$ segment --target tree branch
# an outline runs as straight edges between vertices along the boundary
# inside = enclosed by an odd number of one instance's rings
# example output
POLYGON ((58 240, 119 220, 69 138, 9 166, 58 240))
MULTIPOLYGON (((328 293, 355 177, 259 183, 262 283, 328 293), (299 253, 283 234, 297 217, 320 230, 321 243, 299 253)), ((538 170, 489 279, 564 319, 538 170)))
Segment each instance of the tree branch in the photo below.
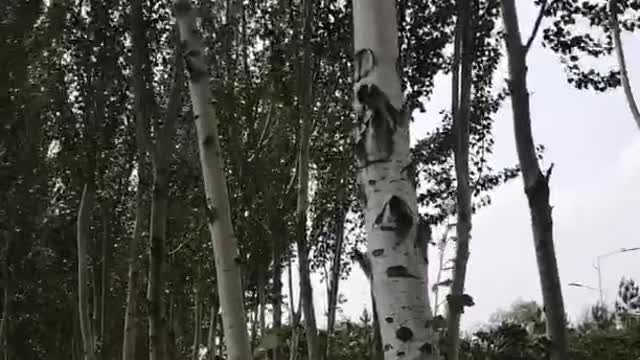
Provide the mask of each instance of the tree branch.
POLYGON ((542 0, 540 10, 534 25, 532 32, 529 37, 525 46, 524 51, 525 55, 527 54, 538 32, 547 7, 548 0, 542 0))

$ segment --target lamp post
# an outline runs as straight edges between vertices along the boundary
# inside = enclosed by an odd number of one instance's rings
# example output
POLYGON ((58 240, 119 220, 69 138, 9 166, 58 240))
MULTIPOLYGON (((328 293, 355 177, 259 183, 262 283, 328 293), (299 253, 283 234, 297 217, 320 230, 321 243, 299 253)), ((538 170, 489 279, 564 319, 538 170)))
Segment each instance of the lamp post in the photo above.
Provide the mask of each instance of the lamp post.
MULTIPOLYGON (((601 261, 606 258, 618 254, 623 253, 640 250, 640 247, 634 247, 632 248, 622 248, 618 250, 599 255, 596 259, 594 266, 597 271, 598 275, 598 290, 601 304, 604 304, 604 298, 602 284, 601 261)), ((583 287, 589 288, 586 286, 578 286, 583 287)), ((576 285, 581 285, 580 283, 576 285)))

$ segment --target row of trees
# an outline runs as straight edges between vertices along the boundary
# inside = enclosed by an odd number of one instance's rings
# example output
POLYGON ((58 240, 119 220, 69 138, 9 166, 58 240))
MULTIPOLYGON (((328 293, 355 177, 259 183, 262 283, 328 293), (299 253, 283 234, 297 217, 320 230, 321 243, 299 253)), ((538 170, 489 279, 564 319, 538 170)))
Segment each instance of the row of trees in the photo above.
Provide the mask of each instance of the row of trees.
POLYGON ((0 80, 0 116, 3 120, 0 148, 2 264, 3 305, 0 341, 6 359, 138 359, 199 358, 202 344, 210 358, 250 359, 254 356, 295 359, 303 348, 309 360, 332 359, 346 347, 336 330, 340 282, 356 260, 371 280, 373 312, 370 356, 381 358, 461 359, 460 316, 474 301, 464 290, 473 212, 489 203, 489 190, 522 174, 530 208, 552 360, 568 359, 566 320, 553 244, 548 172, 538 166, 540 152, 532 137, 525 60, 545 17, 554 20, 542 31, 544 44, 560 55, 572 85, 602 91, 622 85, 632 112, 640 124, 626 68, 620 30, 633 31, 640 26, 639 1, 612 1, 608 6, 562 0, 540 2, 540 14, 526 43, 521 38, 514 0, 289 1, 267 0, 212 2, 124 0, 10 1, 0 12, 3 74, 0 80), (435 281, 435 288, 449 286, 446 321, 433 313, 426 273, 432 228, 455 221, 456 252, 451 279, 435 281), (443 111, 440 125, 412 148, 408 145, 411 119, 433 91, 435 75, 449 72, 452 79, 451 110, 443 111), (519 165, 497 171, 488 166, 492 147, 492 117, 510 95, 519 165), (326 333, 318 330, 310 273, 323 272, 328 301, 326 333), (605 75, 578 65, 583 56, 600 56, 615 52, 620 68, 605 75), (508 88, 496 90, 495 72, 505 52, 509 67, 508 88), (296 258, 301 299, 293 299, 292 258, 296 258), (572 26, 586 18, 597 31, 577 35, 572 26), (288 290, 282 284, 283 272, 288 271, 288 290))

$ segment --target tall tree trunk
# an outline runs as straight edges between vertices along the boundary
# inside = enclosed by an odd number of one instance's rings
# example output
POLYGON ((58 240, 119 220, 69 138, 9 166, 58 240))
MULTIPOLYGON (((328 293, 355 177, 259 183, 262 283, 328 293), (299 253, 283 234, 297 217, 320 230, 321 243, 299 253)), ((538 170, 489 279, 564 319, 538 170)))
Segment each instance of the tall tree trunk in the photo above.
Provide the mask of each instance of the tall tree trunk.
POLYGON ((614 46, 620 71, 620 75, 623 89, 632 115, 638 127, 640 128, 640 111, 634 96, 628 75, 628 73, 623 46, 620 33, 620 27, 618 21, 618 0, 609 0, 609 23, 614 43, 614 46))
POLYGON ((210 308, 209 329, 207 341, 207 345, 208 357, 209 360, 215 360, 216 352, 216 338, 218 310, 218 302, 215 300, 213 300, 213 304, 210 308))
POLYGON ((331 346, 331 341, 335 326, 339 288, 339 283, 341 271, 341 259, 343 246, 344 232, 344 217, 345 211, 341 208, 336 216, 336 230, 335 228, 336 242, 334 252, 334 257, 332 261, 330 279, 328 279, 329 287, 327 321, 327 329, 325 353, 325 359, 332 359, 331 355, 332 351, 331 346))
POLYGON ((140 157, 138 168, 138 181, 136 193, 135 208, 135 219, 132 238, 130 239, 128 253, 128 263, 126 305, 125 314, 122 353, 122 360, 132 360, 136 359, 136 343, 138 324, 139 321, 137 308, 139 277, 138 248, 142 234, 143 224, 145 214, 143 200, 143 185, 146 174, 144 170, 145 165, 140 157))
POLYGON ((298 76, 298 84, 300 91, 299 111, 300 119, 298 166, 298 184, 296 218, 296 242, 297 246, 299 278, 305 329, 307 341, 308 360, 321 360, 320 345, 316 322, 312 288, 308 261, 307 230, 308 189, 309 175, 309 141, 311 126, 311 42, 313 15, 313 0, 304 0, 303 37, 303 52, 302 69, 298 76))
POLYGON ((107 294, 109 288, 108 279, 108 261, 109 251, 108 220, 108 207, 104 207, 102 210, 102 223, 103 231, 101 251, 101 276, 100 286, 101 284, 100 292, 99 337, 102 345, 101 352, 102 358, 106 359, 108 343, 105 332, 106 317, 105 317, 107 294))
POLYGON ((2 259, 0 259, 2 268, 3 290, 3 297, 2 318, 0 321, 0 354, 5 353, 8 345, 7 341, 9 320, 12 294, 11 283, 9 268, 10 251, 11 241, 9 231, 4 231, 4 246, 2 255, 2 259))
POLYGON ((132 360, 137 359, 136 353, 139 323, 138 304, 138 298, 140 279, 139 248, 144 226, 143 222, 147 217, 144 201, 144 194, 147 190, 147 159, 146 154, 149 149, 148 138, 148 128, 150 108, 147 95, 146 74, 148 63, 142 4, 142 0, 133 0, 131 6, 131 15, 134 69, 134 104, 136 127, 135 133, 138 152, 137 163, 137 173, 138 181, 135 202, 135 219, 133 233, 128 246, 128 258, 127 289, 122 350, 122 360, 132 360))
POLYGON ((409 138, 410 113, 404 109, 400 80, 397 39, 398 35, 395 4, 393 0, 368 1, 353 0, 355 59, 355 109, 357 116, 355 149, 361 189, 367 236, 368 250, 371 255, 374 295, 379 319, 384 347, 393 349, 385 352, 385 359, 395 359, 400 356, 412 359, 435 359, 438 355, 436 337, 430 325, 431 315, 425 271, 427 260, 418 239, 418 219, 415 175, 415 165, 410 161, 409 138))
POLYGON ((531 128, 530 106, 526 75, 526 52, 521 39, 515 4, 513 0, 501 0, 502 6, 502 14, 506 34, 505 39, 507 50, 510 77, 509 82, 514 123, 515 138, 520 167, 523 175, 524 189, 528 200, 532 221, 532 229, 547 324, 547 330, 552 343, 551 352, 551 360, 568 360, 568 348, 565 313, 560 281, 553 240, 553 232, 551 208, 549 204, 549 183, 550 169, 545 176, 541 171, 536 154, 531 128))
POLYGON ((373 332, 370 354, 372 360, 380 360, 384 359, 379 319, 377 313, 376 303, 372 287, 373 283, 373 276, 371 268, 371 263, 368 257, 357 250, 355 253, 355 259, 363 272, 369 281, 371 289, 370 292, 373 316, 372 332, 373 332))
POLYGON ((297 310, 296 309, 293 290, 293 283, 292 276, 293 272, 292 267, 291 257, 288 256, 288 286, 290 307, 291 329, 291 333, 289 347, 289 360, 297 360, 299 338, 299 332, 298 330, 300 318, 301 298, 299 296, 297 310))
POLYGON ((193 345, 192 360, 198 360, 199 356, 199 352, 201 336, 202 314, 202 297, 201 290, 198 285, 196 285, 195 292, 194 317, 194 334, 193 345))
POLYGON ((184 44, 184 57, 189 76, 189 86, 197 132, 207 205, 206 213, 214 251, 218 288, 223 317, 224 334, 227 340, 228 355, 230 360, 250 360, 252 358, 243 300, 243 290, 241 282, 240 261, 238 248, 231 221, 229 200, 217 127, 218 123, 212 108, 207 66, 204 56, 204 49, 200 33, 196 26, 194 11, 189 0, 176 0, 173 5, 178 24, 181 40, 184 44))
POLYGON ((450 294, 447 298, 448 307, 447 328, 447 360, 458 360, 460 341, 459 335, 461 315, 465 306, 463 300, 472 224, 471 217, 471 191, 469 183, 469 146, 470 112, 473 54, 473 42, 471 1, 458 1, 459 21, 459 27, 455 30, 461 32, 455 36, 461 40, 460 48, 462 53, 460 75, 461 80, 459 98, 457 93, 453 95, 452 104, 456 145, 454 154, 457 185, 456 194, 457 217, 456 224, 457 237, 455 262, 453 274, 453 281, 450 294), (453 108, 459 100, 459 108, 453 108))
POLYGON ((81 336, 82 336, 83 353, 86 360, 96 360, 94 336, 89 313, 89 298, 88 289, 89 273, 87 263, 87 246, 89 234, 89 222, 95 194, 94 184, 91 179, 84 187, 77 216, 77 246, 78 268, 78 306, 81 336))
POLYGON ((261 337, 264 336, 266 328, 266 317, 265 319, 266 311, 266 276, 267 270, 266 268, 264 272, 258 272, 258 298, 259 312, 258 317, 259 333, 261 337))
POLYGON ((166 319, 163 309, 163 298, 164 286, 163 271, 165 252, 168 207, 169 177, 169 160, 172 155, 174 125, 180 113, 182 102, 183 72, 182 62, 180 58, 181 47, 177 46, 175 51, 174 76, 165 118, 164 126, 157 125, 158 136, 152 154, 153 176, 153 185, 151 209, 150 230, 149 284, 149 318, 150 360, 164 360, 166 356, 166 342, 162 340, 167 336, 166 319))
MULTIPOLYGON (((282 258, 282 249, 280 243, 277 241, 274 247, 272 281, 273 285, 272 292, 273 324, 273 329, 279 337, 282 324, 282 258)), ((281 349, 277 343, 276 346, 272 351, 272 360, 281 360, 281 349)))

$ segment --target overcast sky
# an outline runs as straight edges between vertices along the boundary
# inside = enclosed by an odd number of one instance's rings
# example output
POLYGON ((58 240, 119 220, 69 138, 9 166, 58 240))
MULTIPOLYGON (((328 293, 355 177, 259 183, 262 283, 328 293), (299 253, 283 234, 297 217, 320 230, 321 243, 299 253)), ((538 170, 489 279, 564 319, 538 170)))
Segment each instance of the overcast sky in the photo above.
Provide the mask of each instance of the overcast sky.
MULTIPOLYGON (((534 141, 545 145, 545 168, 551 163, 555 164, 551 182, 551 200, 553 208, 555 244, 566 309, 572 321, 579 320, 586 309, 598 299, 597 291, 567 286, 570 281, 594 287, 598 287, 597 274, 592 264, 598 255, 626 247, 640 247, 639 225, 640 185, 640 133, 633 120, 621 89, 603 94, 575 90, 567 84, 564 72, 556 55, 540 46, 539 42, 531 50, 528 57, 534 141)), ((517 179, 492 193, 492 205, 480 211, 473 219, 471 254, 468 266, 467 292, 475 298, 476 306, 466 310, 463 316, 463 328, 470 330, 487 321, 490 315, 498 309, 507 307, 518 299, 541 301, 540 289, 527 204, 521 179, 517 179)), ((622 275, 640 280, 640 251, 612 256, 602 261, 603 287, 606 301, 612 303, 615 299, 618 283, 622 275)), ((494 168, 517 163, 510 106, 507 101, 496 118, 494 168)), ((369 304, 369 284, 357 266, 349 279, 340 283, 340 292, 348 301, 342 305, 343 316, 356 319, 369 304)), ((439 78, 436 82, 436 92, 427 105, 427 113, 418 117, 412 129, 412 137, 421 138, 438 123, 438 110, 449 107, 449 79, 439 78)), ((631 82, 636 85, 636 95, 640 95, 640 36, 624 38, 631 82)), ((320 326, 326 325, 326 303, 325 286, 314 276, 314 297, 320 326)), ((518 1, 521 27, 525 39, 537 13, 530 1, 518 1)), ((431 272, 435 271, 435 249, 431 248, 431 272)), ((613 66, 613 60, 598 64, 613 66)))

